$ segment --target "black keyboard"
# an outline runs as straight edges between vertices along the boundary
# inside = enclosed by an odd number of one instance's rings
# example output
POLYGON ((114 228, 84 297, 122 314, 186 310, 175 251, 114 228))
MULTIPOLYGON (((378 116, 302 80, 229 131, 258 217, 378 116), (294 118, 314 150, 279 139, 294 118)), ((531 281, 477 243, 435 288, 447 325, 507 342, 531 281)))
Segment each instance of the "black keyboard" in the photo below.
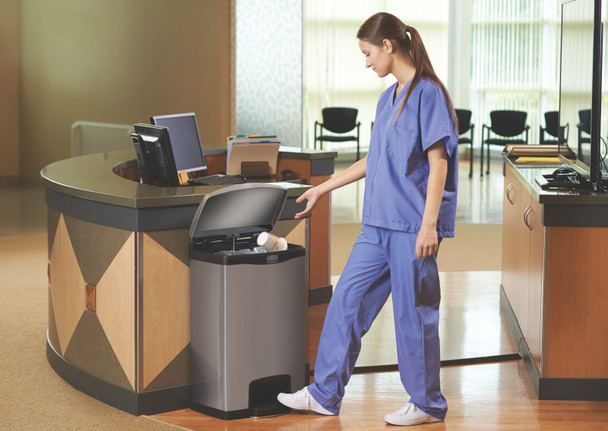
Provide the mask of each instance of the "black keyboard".
POLYGON ((218 174, 202 177, 198 177, 187 180, 190 185, 206 185, 210 186, 217 185, 227 185, 244 183, 245 179, 239 175, 229 175, 218 174))

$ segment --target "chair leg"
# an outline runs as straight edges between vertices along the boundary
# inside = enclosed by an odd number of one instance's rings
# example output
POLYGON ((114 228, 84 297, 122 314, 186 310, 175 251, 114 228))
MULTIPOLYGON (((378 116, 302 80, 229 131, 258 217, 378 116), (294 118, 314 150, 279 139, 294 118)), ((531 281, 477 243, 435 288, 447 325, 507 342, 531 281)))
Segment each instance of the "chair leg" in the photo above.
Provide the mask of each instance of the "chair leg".
POLYGON ((471 178, 473 174, 473 145, 471 141, 470 148, 470 167, 469 178, 471 178))
POLYGON ((490 145, 488 144, 486 149, 487 155, 486 172, 487 175, 489 175, 490 171, 490 145))
POLYGON ((483 140, 481 145, 480 164, 480 177, 483 177, 483 173, 484 157, 484 144, 483 140))

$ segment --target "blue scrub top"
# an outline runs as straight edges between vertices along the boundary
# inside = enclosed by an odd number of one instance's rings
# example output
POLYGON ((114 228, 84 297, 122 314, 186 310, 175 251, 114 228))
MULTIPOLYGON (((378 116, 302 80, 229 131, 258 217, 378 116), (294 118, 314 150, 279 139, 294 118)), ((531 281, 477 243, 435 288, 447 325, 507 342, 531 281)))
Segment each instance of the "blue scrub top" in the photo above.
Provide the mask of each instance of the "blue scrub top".
POLYGON ((366 177, 362 223, 388 229, 413 233, 419 233, 425 206, 429 166, 426 150, 443 138, 448 156, 448 169, 445 188, 437 222, 437 232, 439 237, 454 237, 458 171, 458 135, 451 114, 440 89, 430 80, 422 78, 413 90, 403 110, 395 122, 396 116, 411 80, 393 102, 397 83, 384 91, 379 100, 367 158, 366 177))

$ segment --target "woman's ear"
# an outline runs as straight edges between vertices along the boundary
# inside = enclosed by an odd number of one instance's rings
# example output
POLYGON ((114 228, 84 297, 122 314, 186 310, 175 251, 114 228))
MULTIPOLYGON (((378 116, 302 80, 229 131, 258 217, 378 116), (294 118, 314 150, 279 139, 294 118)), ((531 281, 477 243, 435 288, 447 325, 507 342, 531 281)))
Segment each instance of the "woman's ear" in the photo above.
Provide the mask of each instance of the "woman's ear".
POLYGON ((382 43, 383 50, 389 54, 391 54, 393 50, 392 42, 388 39, 384 39, 382 43))

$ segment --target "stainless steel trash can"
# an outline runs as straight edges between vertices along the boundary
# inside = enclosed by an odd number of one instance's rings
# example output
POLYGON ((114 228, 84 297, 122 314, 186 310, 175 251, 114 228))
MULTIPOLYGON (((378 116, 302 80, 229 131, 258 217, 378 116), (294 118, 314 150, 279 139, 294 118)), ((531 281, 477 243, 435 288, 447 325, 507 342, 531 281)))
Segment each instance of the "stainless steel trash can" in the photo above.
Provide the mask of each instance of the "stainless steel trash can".
POLYGON ((257 235, 264 231, 272 231, 278 219, 286 198, 286 190, 278 186, 268 185, 245 184, 226 188, 205 196, 195 215, 190 231, 192 242, 190 252, 191 368, 190 404, 192 409, 222 419, 231 419, 278 414, 288 410, 276 401, 276 394, 302 388, 305 380, 306 285, 305 260, 305 249, 301 246, 289 244, 287 250, 272 252, 255 252, 257 235))

